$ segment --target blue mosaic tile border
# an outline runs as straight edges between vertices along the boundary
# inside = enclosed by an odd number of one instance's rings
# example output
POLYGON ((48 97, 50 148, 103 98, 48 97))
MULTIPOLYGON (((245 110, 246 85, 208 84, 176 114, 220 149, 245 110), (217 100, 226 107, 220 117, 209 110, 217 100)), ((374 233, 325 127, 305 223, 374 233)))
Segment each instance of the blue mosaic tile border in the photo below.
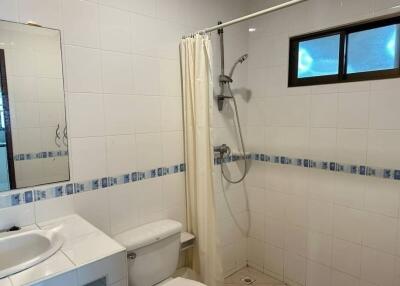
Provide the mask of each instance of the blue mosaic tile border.
POLYGON ((58 157, 68 156, 68 151, 66 150, 59 150, 55 151, 46 151, 35 153, 23 153, 14 155, 14 160, 17 161, 25 161, 29 160, 42 159, 58 157))
POLYGON ((108 188, 117 185, 132 183, 143 180, 174 174, 180 173, 185 171, 185 164, 182 163, 167 167, 161 167, 144 171, 136 171, 117 176, 100 178, 74 183, 67 183, 62 185, 58 185, 47 189, 30 190, 23 192, 15 193, 15 192, 0 194, 0 209, 10 207, 17 206, 43 200, 67 196, 79 193, 98 190, 108 188))
POLYGON ((303 158, 296 158, 284 156, 269 155, 269 154, 255 153, 251 155, 251 159, 256 161, 260 161, 268 163, 286 165, 291 165, 300 167, 317 169, 335 172, 357 175, 396 180, 400 180, 400 169, 396 169, 382 168, 364 165, 348 164, 344 164, 336 162, 328 161, 322 161, 314 160, 303 158))
MULTIPOLYGON (((13 192, 2 195, 0 192, 0 209, 10 207, 21 205, 43 200, 67 196, 83 192, 92 191, 108 188, 117 185, 132 183, 143 180, 184 172, 186 167, 184 163, 166 167, 160 167, 144 171, 136 171, 117 176, 98 178, 81 182, 62 184, 50 188, 24 191, 17 193, 13 192)), ((273 164, 286 165, 323 170, 334 172, 365 176, 395 180, 400 180, 400 169, 379 168, 365 165, 343 164, 338 162, 320 161, 303 158, 298 158, 258 153, 246 155, 246 159, 273 164)), ((243 160, 243 156, 237 155, 233 155, 222 160, 227 163, 243 160)), ((214 165, 220 165, 223 161, 219 158, 214 158, 214 165)))

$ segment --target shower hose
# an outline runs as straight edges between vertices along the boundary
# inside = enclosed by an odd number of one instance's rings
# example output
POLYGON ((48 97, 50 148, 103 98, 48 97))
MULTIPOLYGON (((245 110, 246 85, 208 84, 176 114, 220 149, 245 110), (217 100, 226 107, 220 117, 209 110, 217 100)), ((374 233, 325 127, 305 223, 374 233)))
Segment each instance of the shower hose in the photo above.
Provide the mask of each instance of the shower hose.
MULTIPOLYGON (((246 156, 246 151, 242 133, 238 109, 236 100, 234 96, 229 83, 227 84, 227 88, 228 90, 230 95, 229 96, 233 101, 234 105, 236 118, 238 129, 240 140, 241 145, 243 153, 244 165, 244 171, 242 176, 237 180, 233 180, 231 179, 225 174, 223 166, 224 161, 222 156, 221 168, 221 171, 224 178, 229 182, 233 184, 236 184, 242 182, 245 178, 247 174, 248 170, 248 164, 246 156)), ((229 157, 231 153, 230 150, 227 156, 229 157)))

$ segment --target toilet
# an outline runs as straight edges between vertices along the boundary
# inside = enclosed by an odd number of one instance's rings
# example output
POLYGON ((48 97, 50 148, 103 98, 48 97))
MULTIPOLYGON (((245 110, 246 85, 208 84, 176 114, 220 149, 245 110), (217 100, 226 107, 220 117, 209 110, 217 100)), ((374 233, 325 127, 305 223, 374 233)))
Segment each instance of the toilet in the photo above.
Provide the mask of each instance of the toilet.
POLYGON ((138 227, 116 235, 114 239, 124 246, 127 249, 129 286, 151 286, 155 285, 160 286, 206 286, 196 281, 180 277, 176 278, 171 278, 176 270, 178 263, 180 251, 180 239, 182 227, 181 223, 171 220, 161 220, 138 227))

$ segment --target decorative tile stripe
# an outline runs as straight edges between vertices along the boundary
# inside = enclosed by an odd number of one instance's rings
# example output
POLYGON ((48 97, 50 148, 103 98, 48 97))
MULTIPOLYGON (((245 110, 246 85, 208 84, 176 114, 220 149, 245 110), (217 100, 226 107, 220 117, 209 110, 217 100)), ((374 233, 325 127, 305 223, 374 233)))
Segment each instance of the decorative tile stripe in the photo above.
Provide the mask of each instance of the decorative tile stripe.
POLYGON ((42 159, 58 157, 68 156, 68 151, 66 150, 59 150, 55 151, 46 151, 35 153, 23 153, 14 155, 14 160, 17 161, 24 161, 29 160, 42 159))
POLYGON ((40 201, 55 198, 67 196, 83 192, 99 190, 108 188, 117 185, 132 183, 139 181, 173 174, 180 173, 185 171, 185 164, 182 163, 168 167, 161 167, 144 171, 137 171, 124 174, 119 176, 98 178, 90 180, 74 183, 68 182, 64 184, 45 189, 30 190, 16 193, 15 191, 0 194, 0 209, 10 207, 31 203, 35 201, 40 201))
MULTIPOLYGON (((144 180, 173 174, 180 173, 185 171, 185 164, 181 163, 168 167, 160 167, 145 171, 136 171, 113 177, 106 177, 73 183, 68 182, 62 185, 58 185, 47 189, 41 189, 18 192, 16 191, 4 193, 4 195, 0 194, 0 209, 34 202, 48 199, 67 196, 83 192, 105 189, 117 185, 132 183, 144 180)), ((258 153, 253 153, 245 156, 247 160, 259 161, 273 164, 286 165, 323 170, 334 172, 396 180, 400 180, 400 169, 379 168, 365 165, 345 164, 335 162, 311 160, 312 159, 290 157, 258 153)), ((223 162, 228 163, 243 160, 243 156, 239 155, 233 155, 224 159, 223 162)), ((214 165, 220 165, 223 161, 219 158, 214 158, 214 165)))
POLYGON ((257 161, 268 162, 273 164, 290 165, 307 168, 310 168, 342 173, 357 175, 374 177, 395 180, 400 180, 400 169, 396 169, 382 168, 364 165, 349 164, 345 164, 336 162, 328 161, 320 161, 302 158, 297 158, 257 153, 251 154, 251 159, 257 161))

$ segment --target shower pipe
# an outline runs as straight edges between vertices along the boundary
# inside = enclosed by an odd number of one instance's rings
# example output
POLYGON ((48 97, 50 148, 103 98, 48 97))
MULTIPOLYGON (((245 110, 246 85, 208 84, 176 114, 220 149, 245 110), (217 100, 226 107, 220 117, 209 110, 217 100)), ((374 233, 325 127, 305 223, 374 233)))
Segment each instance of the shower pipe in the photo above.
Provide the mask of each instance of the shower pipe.
POLYGON ((241 22, 260 16, 275 11, 288 7, 307 1, 308 0, 292 0, 263 10, 232 20, 215 26, 204 29, 192 34, 183 37, 183 38, 190 37, 196 34, 202 34, 214 31, 241 22))

